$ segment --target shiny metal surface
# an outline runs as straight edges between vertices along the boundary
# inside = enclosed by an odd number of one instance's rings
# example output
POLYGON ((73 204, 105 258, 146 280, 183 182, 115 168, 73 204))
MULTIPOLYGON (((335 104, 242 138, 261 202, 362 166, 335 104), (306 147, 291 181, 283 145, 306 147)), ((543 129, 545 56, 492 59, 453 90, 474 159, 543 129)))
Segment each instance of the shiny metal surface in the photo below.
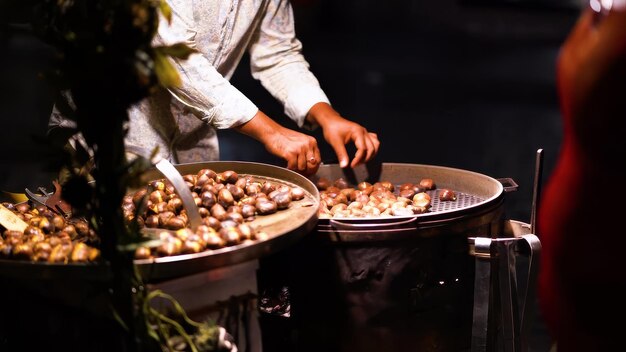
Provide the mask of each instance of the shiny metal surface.
POLYGON ((499 346, 499 350, 515 352, 527 352, 530 325, 533 319, 531 306, 535 298, 534 293, 538 270, 538 259, 541 249, 541 244, 537 236, 529 232, 532 225, 513 220, 506 220, 503 236, 498 238, 489 238, 481 237, 469 238, 471 248, 471 254, 475 256, 475 278, 473 324, 471 352, 480 352, 494 350, 495 346, 499 346), (526 275, 521 281, 518 277, 518 261, 523 257, 527 266, 523 271, 526 275), (499 297, 489 297, 494 292, 499 292, 499 297), (489 323, 491 315, 494 322, 489 323), (523 292, 519 292, 520 283, 523 292), (498 289, 494 291, 495 285, 498 289))
MULTIPOLYGON (((305 191, 305 197, 301 200, 292 202, 288 208, 270 215, 260 216, 248 224, 257 230, 267 233, 267 239, 248 242, 215 250, 209 250, 194 254, 189 254, 140 260, 134 260, 145 282, 158 282, 257 259, 285 248, 313 230, 318 220, 317 213, 319 205, 319 192, 313 183, 303 176, 284 168, 261 163, 219 161, 213 162, 173 165, 183 175, 196 172, 203 168, 209 168, 217 172, 234 170, 240 175, 248 175, 259 180, 269 180, 276 183, 302 187, 305 191)), ((106 280, 111 274, 107 264, 53 264, 0 259, 0 275, 31 280, 63 278, 74 280, 106 280)), ((165 177, 156 167, 143 175, 146 182, 165 177)))
POLYGON ((383 163, 378 166, 367 165, 354 169, 342 169, 336 164, 322 165, 315 176, 310 179, 316 183, 322 176, 332 181, 344 177, 352 186, 364 181, 372 183, 379 181, 388 181, 397 186, 407 182, 417 183, 424 178, 433 179, 438 189, 429 191, 432 201, 432 207, 430 212, 415 215, 373 218, 345 218, 319 219, 317 231, 335 242, 380 241, 415 236, 433 236, 443 233, 465 233, 469 230, 485 226, 496 226, 490 232, 495 233, 499 231, 498 224, 502 221, 505 189, 500 181, 488 176, 466 170, 432 165, 393 163, 383 163), (452 190, 457 194, 457 201, 439 201, 438 192, 444 188, 452 190))
MULTIPOLYGON (((198 253, 139 260, 134 260, 143 276, 147 281, 162 280, 187 275, 260 258, 287 247, 311 231, 317 222, 317 212, 319 205, 319 192, 313 183, 305 177, 287 169, 262 163, 227 161, 217 161, 215 162, 195 163, 174 165, 181 175, 190 174, 195 174, 203 168, 209 168, 216 172, 231 170, 235 171, 241 176, 250 176, 256 180, 267 180, 275 183, 301 187, 305 190, 306 195, 304 199, 292 202, 288 208, 270 215, 260 216, 248 224, 256 230, 265 232, 269 237, 264 240, 259 240, 214 250, 209 250, 198 253)), ((157 169, 144 174, 144 178, 148 181, 164 177, 157 169)))
POLYGON ((175 189, 185 208, 191 228, 195 230, 202 224, 202 220, 192 196, 191 192, 187 186, 181 175, 175 167, 166 159, 160 159, 154 166, 168 179, 175 189))

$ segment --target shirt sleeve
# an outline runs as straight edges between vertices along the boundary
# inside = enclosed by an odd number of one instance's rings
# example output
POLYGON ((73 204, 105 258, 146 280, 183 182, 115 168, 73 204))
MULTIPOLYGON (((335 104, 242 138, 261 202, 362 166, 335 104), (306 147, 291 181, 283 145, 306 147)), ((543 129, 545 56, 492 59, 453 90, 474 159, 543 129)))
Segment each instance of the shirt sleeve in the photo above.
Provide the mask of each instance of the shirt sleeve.
POLYGON ((297 123, 299 127, 314 128, 306 120, 306 115, 312 106, 319 102, 331 103, 321 88, 317 79, 309 69, 309 65, 302 54, 302 45, 295 35, 295 28, 292 8, 288 0, 271 0, 262 19, 261 24, 254 37, 249 48, 252 75, 278 100, 283 104, 285 114, 297 123))
MULTIPOLYGON (((197 116, 209 124, 220 129, 229 128, 249 121, 258 111, 258 107, 242 93, 229 83, 201 53, 194 53, 185 60, 171 59, 178 71, 182 82, 181 86, 168 89, 175 98, 185 105, 197 116)), ((192 10, 193 2, 182 0, 167 0, 172 10, 171 24, 164 17, 160 16, 159 29, 154 41, 156 45, 171 45, 182 42, 192 48, 196 49, 194 24, 192 10)))

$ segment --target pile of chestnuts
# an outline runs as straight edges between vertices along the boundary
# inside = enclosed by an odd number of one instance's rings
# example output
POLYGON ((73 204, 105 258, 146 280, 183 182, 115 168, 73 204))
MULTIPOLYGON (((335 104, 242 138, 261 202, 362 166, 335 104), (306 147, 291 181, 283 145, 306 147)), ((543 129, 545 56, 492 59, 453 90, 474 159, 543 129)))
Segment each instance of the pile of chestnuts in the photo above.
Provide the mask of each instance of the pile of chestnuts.
POLYGON ((14 204, 6 202, 1 204, 29 225, 22 231, 3 229, 0 239, 0 258, 5 259, 52 263, 85 263, 97 261, 100 257, 100 251, 95 247, 99 241, 98 237, 84 219, 67 219, 42 205, 32 205, 28 202, 14 204))
MULTIPOLYGON (((346 180, 342 178, 332 180, 322 177, 317 180, 316 185, 320 192, 321 205, 319 211, 319 218, 368 218, 394 216, 407 216, 429 212, 432 206, 431 197, 427 191, 436 190, 436 183, 431 179, 425 178, 416 183, 407 182, 397 186, 388 181, 380 181, 372 184, 364 181, 359 183, 354 187, 348 184, 346 180)), ((443 198, 439 198, 443 201, 456 199, 455 193, 445 188, 445 192, 438 193, 447 195, 443 198)))
POLYGON ((249 224, 258 216, 269 215, 288 208, 293 201, 302 200, 305 196, 305 192, 302 188, 246 175, 241 175, 231 170, 216 172, 207 168, 199 170, 196 174, 184 174, 183 178, 189 189, 202 219, 202 224, 195 229, 191 229, 186 209, 172 184, 167 179, 153 180, 145 187, 125 196, 122 207, 127 221, 136 221, 142 226, 148 228, 171 230, 159 232, 161 243, 157 248, 141 247, 136 250, 135 259, 142 259, 200 252, 267 238, 267 234, 258 231, 249 224))

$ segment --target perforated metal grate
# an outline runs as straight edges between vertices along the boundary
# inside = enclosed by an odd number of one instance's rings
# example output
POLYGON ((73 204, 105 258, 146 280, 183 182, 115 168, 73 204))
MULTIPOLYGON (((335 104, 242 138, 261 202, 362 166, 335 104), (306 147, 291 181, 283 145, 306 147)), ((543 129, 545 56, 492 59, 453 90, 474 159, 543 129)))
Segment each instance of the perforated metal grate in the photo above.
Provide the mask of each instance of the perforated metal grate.
POLYGON ((430 212, 436 212, 463 209, 476 204, 480 203, 484 201, 484 199, 473 195, 462 193, 455 191, 456 197, 456 201, 441 201, 439 198, 440 189, 435 189, 437 190, 426 191, 431 197, 431 206, 430 212))

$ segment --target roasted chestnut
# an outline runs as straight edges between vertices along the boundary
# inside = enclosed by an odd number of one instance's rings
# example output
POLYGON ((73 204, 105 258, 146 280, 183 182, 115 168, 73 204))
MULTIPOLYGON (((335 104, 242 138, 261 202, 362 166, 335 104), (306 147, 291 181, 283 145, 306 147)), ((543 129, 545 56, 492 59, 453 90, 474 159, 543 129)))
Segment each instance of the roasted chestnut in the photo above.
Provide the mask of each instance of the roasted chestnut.
POLYGON ((185 254, 189 254, 198 253, 204 250, 204 248, 203 244, 197 241, 188 240, 183 243, 183 245, 181 251, 181 253, 185 254))
POLYGON ((240 224, 238 227, 239 232, 243 240, 254 240, 256 237, 256 233, 255 231, 250 225, 246 224, 240 224))
POLYGON ((304 190, 305 189, 303 189, 299 187, 293 187, 292 189, 291 187, 291 192, 292 200, 296 201, 300 200, 304 198, 306 194, 304 190))
POLYGON ((337 178, 333 183, 334 186, 340 189, 344 189, 349 187, 348 182, 343 178, 337 178))
POLYGON ((261 184, 257 182, 246 184, 245 191, 248 196, 253 196, 257 194, 262 192, 262 186, 261 184))
POLYGON ((231 194, 234 200, 238 200, 242 198, 246 195, 243 189, 238 186, 234 184, 228 184, 226 188, 231 194))
POLYGON ((411 188, 401 189, 399 195, 402 197, 412 199, 415 194, 415 191, 411 185, 411 188))
POLYGON ((262 215, 266 215, 275 213, 277 210, 277 204, 275 201, 266 199, 265 198, 261 198, 259 199, 258 199, 255 205, 256 208, 258 213, 262 215))
POLYGON ((232 184, 236 183, 239 177, 237 173, 232 170, 228 170, 217 174, 216 181, 219 183, 223 183, 223 184, 227 183, 231 183, 232 184))
POLYGON ((208 216, 202 219, 203 224, 212 228, 216 230, 219 230, 221 227, 221 222, 216 218, 212 216, 208 216))
POLYGON ((329 186, 330 187, 332 183, 329 179, 322 177, 317 180, 316 185, 319 190, 327 190, 329 186))
POLYGON ((290 191, 284 192, 280 191, 270 198, 276 203, 277 209, 284 209, 288 208, 292 200, 290 191))
POLYGON ((20 213, 27 213, 31 208, 29 204, 27 203, 19 203, 15 205, 15 210, 16 210, 20 213))
POLYGON ((237 227, 227 227, 219 230, 219 234, 220 236, 228 246, 235 245, 241 243, 241 235, 237 227))
POLYGON ((420 179, 419 186, 422 188, 426 190, 431 190, 436 188, 436 186, 433 180, 429 178, 425 178, 421 180, 420 179))
POLYGON ((186 224, 184 220, 177 216, 176 216, 169 218, 165 224, 164 225, 165 228, 173 230, 176 230, 184 228, 186 224))
POLYGON ((137 259, 149 259, 151 256, 151 250, 149 247, 141 246, 135 250, 134 258, 137 259))
POLYGON ((439 197, 440 201, 455 201, 457 198, 456 193, 449 189, 441 189, 439 192, 439 197))
POLYGON ((232 194, 227 188, 222 188, 218 193, 217 200, 220 205, 222 205, 222 207, 227 208, 232 205, 234 204, 234 198, 232 194))
POLYGON ((69 257, 70 261, 75 263, 78 262, 87 262, 89 259, 89 248, 86 244, 82 243, 77 243, 72 249, 69 257))
POLYGON ((223 206, 221 204, 217 203, 218 204, 213 205, 210 210, 212 217, 216 218, 217 220, 222 221, 226 219, 226 215, 227 213, 223 206))
POLYGON ((429 208, 431 205, 431 198, 428 194, 424 192, 420 192, 415 195, 412 200, 415 206, 429 208))
POLYGON ((214 171, 210 169, 206 168, 199 170, 196 175, 198 178, 203 175, 205 175, 209 178, 215 180, 217 176, 217 173, 214 171))

